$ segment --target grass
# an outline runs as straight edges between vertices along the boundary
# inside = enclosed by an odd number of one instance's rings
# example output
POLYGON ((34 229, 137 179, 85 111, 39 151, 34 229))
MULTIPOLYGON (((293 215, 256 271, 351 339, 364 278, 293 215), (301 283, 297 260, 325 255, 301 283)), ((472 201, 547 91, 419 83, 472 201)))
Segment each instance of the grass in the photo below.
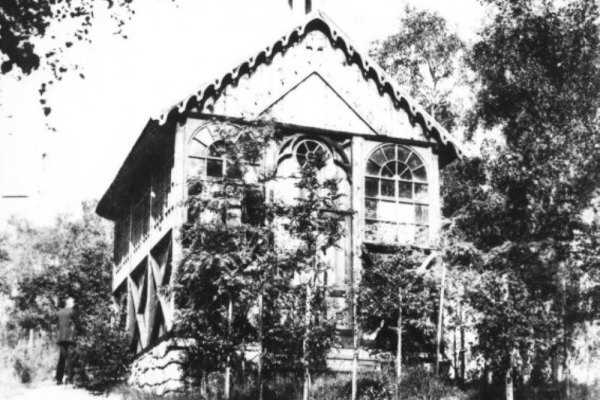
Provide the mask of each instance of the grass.
POLYGON ((53 378, 58 358, 58 348, 45 333, 31 332, 28 337, 17 338, 6 332, 2 332, 0 343, 0 379, 7 382, 11 382, 30 383, 43 381, 53 378))

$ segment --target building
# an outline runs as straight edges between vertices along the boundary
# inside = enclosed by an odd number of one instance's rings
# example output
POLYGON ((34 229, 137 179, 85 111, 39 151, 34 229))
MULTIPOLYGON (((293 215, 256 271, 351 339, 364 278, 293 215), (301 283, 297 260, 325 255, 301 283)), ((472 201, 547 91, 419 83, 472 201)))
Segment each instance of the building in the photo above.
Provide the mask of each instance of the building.
MULTIPOLYGON (((169 348, 161 339, 173 326, 173 301, 160 289, 168 285, 183 254, 178 230, 185 220, 186 183, 188 178, 199 174, 206 179, 219 181, 225 164, 215 145, 217 124, 235 128, 248 121, 266 119, 273 121, 278 131, 289 139, 264 162, 274 165, 280 180, 272 189, 275 196, 286 196, 290 183, 286 180, 299 168, 303 158, 318 150, 330 154, 327 168, 343 179, 341 189, 355 214, 348 219, 347 234, 341 249, 331 256, 331 280, 333 303, 346 301, 348 283, 353 271, 360 271, 362 246, 378 249, 411 244, 431 248, 436 241, 440 227, 439 169, 461 155, 459 144, 422 108, 396 88, 392 80, 370 59, 356 50, 345 35, 323 14, 316 12, 307 15, 303 22, 272 42, 256 55, 218 77, 168 111, 149 121, 97 208, 98 215, 115 222, 114 275, 113 292, 128 311, 127 326, 132 338, 132 346, 138 353, 132 378, 132 384, 159 391, 169 390, 178 384, 166 377, 177 376, 177 351, 169 348)), ((332 365, 342 368, 349 355, 342 351, 332 358, 332 365)))

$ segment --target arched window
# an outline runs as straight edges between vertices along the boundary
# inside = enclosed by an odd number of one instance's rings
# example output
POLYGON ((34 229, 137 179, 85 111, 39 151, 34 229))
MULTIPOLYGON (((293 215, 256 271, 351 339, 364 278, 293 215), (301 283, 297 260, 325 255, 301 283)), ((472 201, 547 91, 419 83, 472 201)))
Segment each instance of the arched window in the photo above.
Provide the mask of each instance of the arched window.
POLYGON ((221 178, 225 176, 226 161, 225 156, 226 152, 223 140, 218 140, 210 144, 206 144, 197 134, 192 140, 189 149, 188 156, 192 165, 192 172, 201 176, 205 176, 215 178, 221 178))
POLYGON ((427 238, 428 232, 428 188, 427 173, 424 163, 416 153, 409 149, 400 145, 388 144, 378 148, 372 153, 367 162, 365 180, 366 236, 367 241, 402 243, 424 242, 427 238))

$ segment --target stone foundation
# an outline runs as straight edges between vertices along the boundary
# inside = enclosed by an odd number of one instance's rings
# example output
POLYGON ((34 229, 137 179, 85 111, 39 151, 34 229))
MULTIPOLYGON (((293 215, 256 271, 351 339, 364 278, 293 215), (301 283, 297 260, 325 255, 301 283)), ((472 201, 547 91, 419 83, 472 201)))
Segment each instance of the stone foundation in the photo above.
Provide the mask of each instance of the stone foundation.
POLYGON ((172 393, 180 393, 184 391, 185 387, 183 365, 185 358, 185 351, 173 340, 166 340, 140 355, 133 363, 130 377, 128 382, 130 386, 138 390, 162 395, 172 393))
MULTIPOLYGON (((132 388, 142 391, 160 395, 181 393, 185 391, 186 385, 184 377, 184 370, 185 352, 183 344, 171 339, 162 342, 139 356, 133 363, 129 383, 132 388)), ((352 371, 353 357, 353 350, 348 348, 331 350, 328 357, 327 366, 331 372, 348 373, 352 371)), ((370 371, 377 371, 380 367, 380 361, 374 358, 364 350, 359 350, 359 371, 363 372, 370 371)), ((256 349, 249 348, 245 357, 249 360, 255 360, 257 355, 256 349)))

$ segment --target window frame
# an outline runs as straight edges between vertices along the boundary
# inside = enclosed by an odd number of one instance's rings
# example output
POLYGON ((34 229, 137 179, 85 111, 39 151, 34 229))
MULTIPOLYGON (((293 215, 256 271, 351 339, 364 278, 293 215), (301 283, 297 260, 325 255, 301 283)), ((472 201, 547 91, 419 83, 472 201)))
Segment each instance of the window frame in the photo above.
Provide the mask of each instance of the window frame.
MULTIPOLYGON (((428 240, 431 223, 430 206, 431 208, 429 175, 427 166, 421 156, 412 148, 395 143, 385 143, 375 147, 369 153, 364 166, 364 203, 365 210, 364 219, 366 225, 374 225, 391 224, 397 230, 404 226, 414 227, 415 231, 414 237, 406 243, 428 240), (383 218, 376 214, 380 203, 387 203, 399 209, 393 213, 393 218, 383 218), (413 222, 407 222, 401 218, 403 214, 398 205, 412 206, 413 222), (411 185, 411 197, 402 196, 400 188, 402 182, 411 185), (393 184, 394 195, 383 194, 382 185, 385 181, 393 184), (368 194, 369 181, 376 182, 376 195, 368 194), (378 153, 382 154, 386 161, 379 163, 372 159, 378 153), (414 172, 423 168, 424 178, 415 178, 414 172), (389 159, 386 149, 394 147, 394 159, 389 159), (371 173, 373 169, 370 162, 379 168, 378 174, 371 173), (408 170, 412 179, 402 178, 408 170), (403 161, 400 157, 401 148, 406 155, 403 161), (386 168, 392 176, 387 176, 382 173, 386 168), (390 170, 389 164, 395 164, 395 171, 390 170), (418 187, 425 188, 424 192, 417 191, 418 187), (404 166, 402 172, 398 170, 400 165, 404 166), (374 207, 369 207, 368 203, 373 203, 374 207), (416 165, 411 168, 409 162, 416 165), (417 160, 416 164, 412 159, 413 157, 417 160)), ((405 244, 400 240, 394 239, 394 242, 405 244)))

